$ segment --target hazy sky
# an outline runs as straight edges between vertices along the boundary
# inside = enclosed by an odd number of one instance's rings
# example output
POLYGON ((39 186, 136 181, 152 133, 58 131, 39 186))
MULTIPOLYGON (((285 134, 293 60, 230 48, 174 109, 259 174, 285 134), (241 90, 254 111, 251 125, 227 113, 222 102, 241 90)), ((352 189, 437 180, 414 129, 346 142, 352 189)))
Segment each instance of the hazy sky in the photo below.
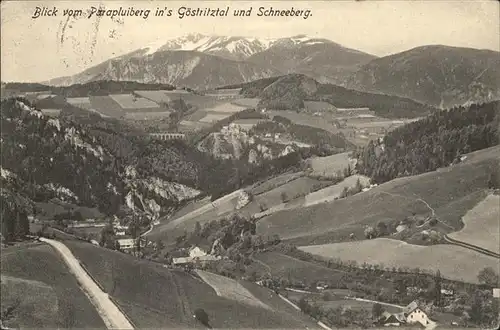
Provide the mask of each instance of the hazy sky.
POLYGON ((160 39, 166 40, 190 33, 264 37, 284 37, 301 34, 330 39, 351 48, 382 56, 427 44, 435 44, 500 50, 500 6, 498 1, 467 0, 433 1, 270 1, 265 2, 227 1, 76 1, 1 1, 1 81, 41 81, 56 77, 74 74, 108 59, 145 46, 160 39), (132 17, 111 20, 109 17, 72 19, 63 16, 62 9, 87 9, 100 4, 109 9, 134 7, 153 10, 147 19, 132 17), (182 6, 191 7, 212 8, 229 6, 233 9, 253 7, 254 17, 199 18, 177 18, 177 9, 182 6), (256 10, 262 6, 277 9, 310 9, 313 15, 307 19, 278 17, 271 18, 255 17, 256 10), (55 6, 59 9, 58 16, 50 17, 31 18, 37 6, 51 8, 55 6), (166 7, 173 9, 173 17, 155 17, 153 12, 156 7, 166 7))

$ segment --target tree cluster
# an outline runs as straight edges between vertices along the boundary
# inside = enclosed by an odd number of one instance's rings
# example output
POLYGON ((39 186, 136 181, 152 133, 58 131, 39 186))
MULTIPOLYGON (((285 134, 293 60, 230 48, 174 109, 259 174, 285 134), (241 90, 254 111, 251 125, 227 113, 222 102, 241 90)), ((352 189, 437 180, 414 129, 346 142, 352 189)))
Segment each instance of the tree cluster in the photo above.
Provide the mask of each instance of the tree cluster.
MULTIPOLYGON (((500 101, 472 105, 468 107, 461 107, 435 112, 424 119, 403 126, 387 134, 382 142, 372 141, 356 156, 359 160, 357 168, 359 172, 368 176, 375 182, 385 182, 399 177, 419 174, 435 170, 460 161, 461 156, 470 152, 490 147, 498 144, 500 117, 500 101)), ((492 178, 491 184, 498 180, 492 178)))

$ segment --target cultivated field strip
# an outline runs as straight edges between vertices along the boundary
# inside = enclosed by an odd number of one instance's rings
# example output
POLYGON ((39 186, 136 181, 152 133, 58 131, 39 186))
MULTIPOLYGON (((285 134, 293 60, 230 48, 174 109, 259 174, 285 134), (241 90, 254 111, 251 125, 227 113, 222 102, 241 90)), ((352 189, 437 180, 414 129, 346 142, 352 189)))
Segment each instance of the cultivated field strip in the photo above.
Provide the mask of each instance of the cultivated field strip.
POLYGON ((500 195, 496 195, 490 194, 462 217, 464 228, 457 232, 451 233, 448 235, 450 240, 468 244, 490 251, 498 256, 500 252, 500 195))
POLYGON ((244 110, 248 107, 240 106, 236 105, 229 102, 221 104, 214 106, 216 107, 202 109, 205 111, 210 112, 223 113, 227 113, 231 114, 239 112, 244 110))
POLYGON ((384 265, 384 267, 409 268, 413 269, 417 267, 423 270, 433 272, 440 271, 444 278, 472 283, 478 283, 478 271, 486 267, 498 268, 498 259, 484 255, 466 248, 447 244, 424 246, 409 244, 404 242, 385 238, 376 239, 351 242, 304 246, 298 248, 304 251, 325 258, 339 258, 345 261, 355 261, 359 264, 384 265))
POLYGON ((229 117, 230 115, 231 114, 219 113, 208 113, 207 115, 200 119, 199 118, 199 122, 206 123, 214 123, 218 121, 222 120, 229 117))
POLYGON ((231 208, 235 199, 241 194, 242 190, 237 190, 214 201, 210 203, 204 205, 170 222, 164 226, 159 228, 160 232, 174 228, 180 225, 184 222, 195 218, 201 216, 201 215, 214 209, 225 207, 226 208, 231 208))
POLYGON ((131 94, 110 94, 109 96, 116 102, 124 109, 130 109, 153 108, 158 108, 159 106, 158 104, 150 100, 141 97, 137 97, 131 94))
POLYGON ((266 309, 271 310, 273 309, 259 300, 250 292, 243 286, 236 281, 232 279, 222 276, 208 272, 200 270, 196 270, 196 272, 204 281, 214 289, 218 296, 242 303, 257 307, 265 308, 266 309))
POLYGON ((120 105, 108 96, 90 96, 91 104, 92 104, 92 108, 101 113, 107 116, 115 118, 119 118, 124 115, 124 112, 120 105))
POLYGON ((144 90, 140 91, 134 91, 134 93, 142 97, 150 100, 157 103, 163 102, 167 103, 171 101, 172 99, 171 95, 168 95, 168 91, 166 90, 144 90))

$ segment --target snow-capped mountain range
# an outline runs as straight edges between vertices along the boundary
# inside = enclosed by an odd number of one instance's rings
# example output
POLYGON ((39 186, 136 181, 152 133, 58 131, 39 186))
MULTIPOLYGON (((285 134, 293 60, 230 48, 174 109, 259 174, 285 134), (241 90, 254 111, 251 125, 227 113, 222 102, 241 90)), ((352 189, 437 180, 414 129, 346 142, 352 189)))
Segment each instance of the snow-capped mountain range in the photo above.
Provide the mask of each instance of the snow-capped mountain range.
POLYGON ((224 57, 231 59, 242 60, 250 57, 255 54, 266 50, 274 46, 292 47, 299 45, 310 45, 322 43, 334 43, 326 39, 320 39, 302 35, 285 38, 263 38, 232 36, 210 36, 199 34, 191 34, 166 41, 160 39, 148 45, 142 49, 144 55, 151 55, 157 52, 172 50, 193 51, 201 52, 224 57))
POLYGON ((276 39, 232 36, 211 36, 200 34, 191 34, 169 40, 159 40, 131 52, 111 59, 73 76, 57 78, 46 82, 51 85, 67 85, 98 80, 129 80, 147 83, 169 83, 174 85, 202 89, 244 82, 294 72, 308 74, 321 81, 338 82, 336 78, 350 74, 355 68, 376 57, 353 49, 346 48, 330 40, 302 35, 276 39))
POLYGON ((466 102, 487 101, 498 98, 500 89, 497 85, 499 52, 439 45, 421 47, 380 58, 339 44, 327 39, 303 35, 281 38, 261 38, 237 36, 212 36, 200 34, 190 34, 173 39, 157 41, 123 55, 108 60, 73 76, 52 79, 44 84, 60 86, 102 80, 135 81, 143 83, 160 83, 203 90, 288 74, 303 74, 321 83, 329 83, 357 90, 407 97, 436 106, 447 107, 466 102))

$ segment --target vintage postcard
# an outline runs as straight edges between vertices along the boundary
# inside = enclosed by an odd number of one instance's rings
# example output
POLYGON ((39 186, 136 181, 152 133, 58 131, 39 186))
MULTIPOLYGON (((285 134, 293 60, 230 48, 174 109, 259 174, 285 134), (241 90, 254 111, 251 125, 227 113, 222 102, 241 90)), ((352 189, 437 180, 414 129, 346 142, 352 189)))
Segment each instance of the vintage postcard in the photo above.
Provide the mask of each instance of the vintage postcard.
POLYGON ((498 329, 500 312, 500 1, 427 1, 139 1, 113 0, 91 1, 1 1, 1 200, 1 329, 391 329, 498 329))

